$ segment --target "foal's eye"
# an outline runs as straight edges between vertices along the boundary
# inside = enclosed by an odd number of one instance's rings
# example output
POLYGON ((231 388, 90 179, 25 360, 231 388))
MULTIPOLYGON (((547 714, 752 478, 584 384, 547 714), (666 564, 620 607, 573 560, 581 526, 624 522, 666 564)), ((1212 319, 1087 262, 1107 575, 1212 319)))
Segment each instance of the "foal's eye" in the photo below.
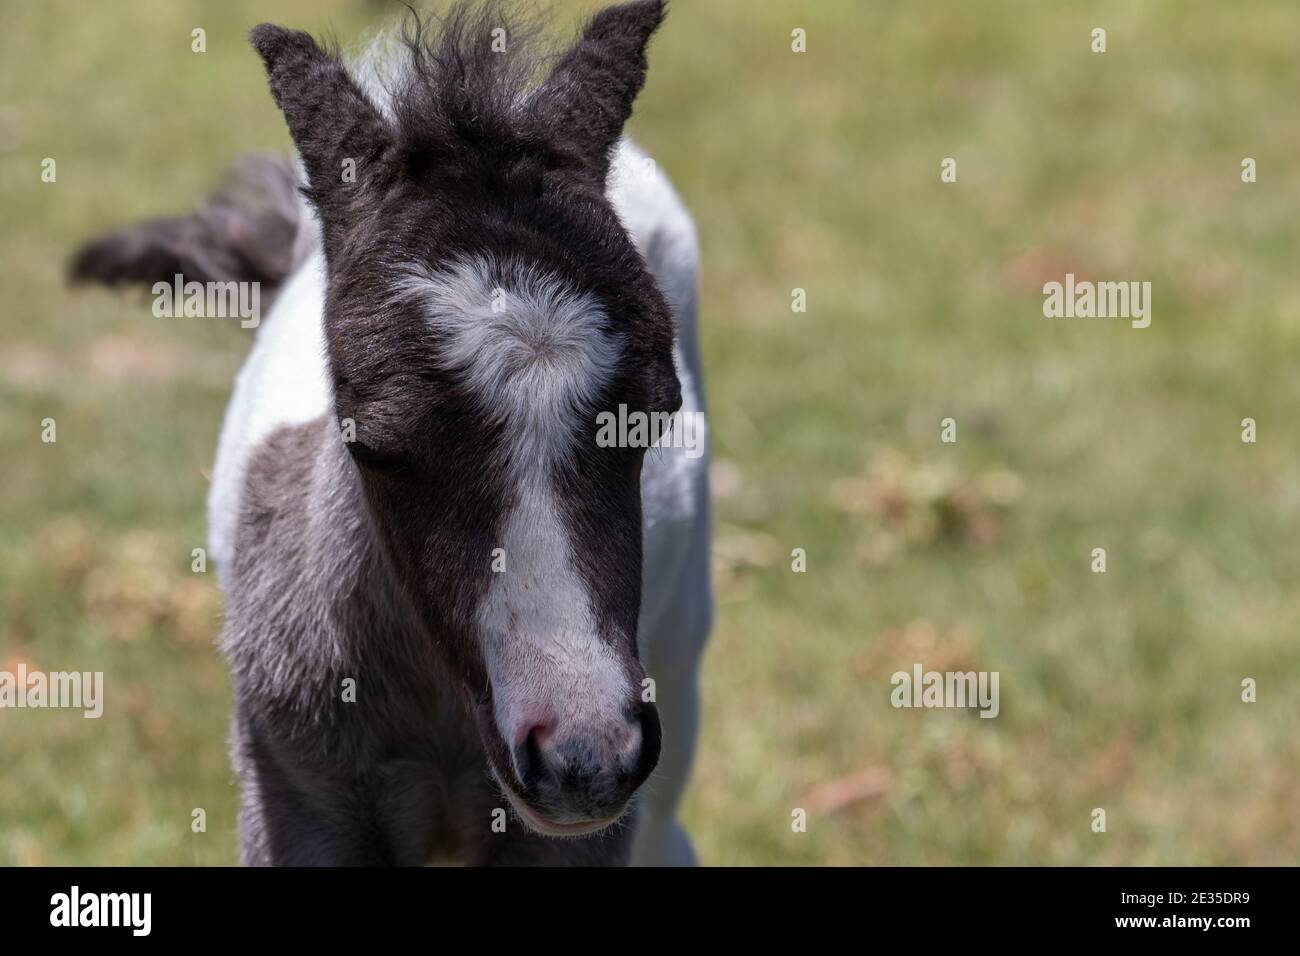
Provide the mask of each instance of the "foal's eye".
POLYGON ((405 465, 404 459, 399 455, 377 450, 360 441, 352 441, 345 444, 354 461, 371 470, 377 471, 392 472, 400 471, 405 465))

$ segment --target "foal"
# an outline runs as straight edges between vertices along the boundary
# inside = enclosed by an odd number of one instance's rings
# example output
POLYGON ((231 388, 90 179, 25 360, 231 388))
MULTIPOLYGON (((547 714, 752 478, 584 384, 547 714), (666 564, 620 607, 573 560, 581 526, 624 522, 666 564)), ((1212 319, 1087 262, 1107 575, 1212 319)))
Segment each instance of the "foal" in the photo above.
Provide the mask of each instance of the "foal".
POLYGON ((603 447, 594 440, 601 410, 702 413, 695 317, 696 240, 690 219, 667 181, 621 133, 646 75, 646 43, 663 18, 663 0, 642 0, 603 10, 547 72, 497 4, 457 8, 432 31, 417 23, 349 68, 305 34, 264 23, 251 33, 301 161, 303 203, 279 166, 256 167, 269 207, 254 211, 227 196, 192 218, 151 222, 89 243, 73 262, 73 276, 103 280, 253 278, 285 279, 236 383, 222 431, 209 501, 210 542, 227 600, 222 643, 234 677, 232 748, 242 787, 240 825, 247 864, 417 864, 442 856, 473 863, 691 863, 694 852, 675 815, 692 759, 697 719, 697 661, 711 623, 707 459, 674 447, 603 447))

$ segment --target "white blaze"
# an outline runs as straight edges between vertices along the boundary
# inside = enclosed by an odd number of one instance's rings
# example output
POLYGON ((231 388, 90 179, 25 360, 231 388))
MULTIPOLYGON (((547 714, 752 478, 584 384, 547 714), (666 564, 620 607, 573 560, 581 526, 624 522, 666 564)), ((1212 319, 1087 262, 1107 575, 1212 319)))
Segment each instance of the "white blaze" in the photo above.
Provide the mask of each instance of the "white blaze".
POLYGON ((619 340, 607 331, 604 312, 592 297, 571 290, 554 277, 516 264, 495 265, 479 259, 460 262, 449 270, 411 277, 402 286, 402 295, 416 297, 443 338, 443 361, 471 390, 483 410, 504 427, 515 504, 503 520, 501 547, 505 550, 505 572, 495 574, 478 614, 479 634, 494 691, 497 725, 512 748, 534 723, 554 721, 557 729, 581 725, 586 731, 621 727, 631 688, 616 653, 600 635, 588 587, 576 567, 571 543, 555 495, 553 472, 578 442, 595 440, 582 432, 584 417, 617 367, 621 352, 619 340))

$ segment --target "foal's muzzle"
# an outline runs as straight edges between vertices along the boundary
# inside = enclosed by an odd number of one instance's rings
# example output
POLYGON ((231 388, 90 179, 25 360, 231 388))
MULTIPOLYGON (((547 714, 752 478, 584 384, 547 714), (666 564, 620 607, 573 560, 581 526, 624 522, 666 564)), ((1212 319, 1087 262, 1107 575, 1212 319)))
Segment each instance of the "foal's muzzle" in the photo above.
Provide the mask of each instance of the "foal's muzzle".
POLYGON ((521 730, 511 754, 512 779, 502 780, 521 818, 534 830, 551 836, 574 836, 599 830, 620 818, 634 793, 657 766, 661 742, 661 726, 655 705, 639 702, 620 727, 568 731, 543 724, 521 730))

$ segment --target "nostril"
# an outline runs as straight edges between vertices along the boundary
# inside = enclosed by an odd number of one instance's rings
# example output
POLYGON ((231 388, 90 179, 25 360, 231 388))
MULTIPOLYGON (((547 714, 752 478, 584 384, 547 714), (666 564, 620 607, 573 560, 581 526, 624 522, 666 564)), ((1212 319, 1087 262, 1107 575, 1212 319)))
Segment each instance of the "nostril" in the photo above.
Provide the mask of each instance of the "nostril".
POLYGON ((656 767, 659 759, 662 739, 662 730, 657 709, 654 704, 646 704, 641 710, 639 724, 640 751, 636 773, 638 787, 656 767))
POLYGON ((543 724, 537 724, 530 729, 529 736, 533 737, 538 745, 542 746, 546 745, 552 735, 553 731, 550 726, 543 724))
POLYGON ((534 786, 546 773, 546 763, 541 747, 550 737, 552 732, 547 726, 537 725, 529 729, 522 740, 514 749, 515 769, 521 783, 526 787, 534 786))
POLYGON ((644 736, 640 722, 627 726, 623 731, 618 750, 618 756, 621 763, 626 764, 635 764, 638 760, 642 748, 644 736))

